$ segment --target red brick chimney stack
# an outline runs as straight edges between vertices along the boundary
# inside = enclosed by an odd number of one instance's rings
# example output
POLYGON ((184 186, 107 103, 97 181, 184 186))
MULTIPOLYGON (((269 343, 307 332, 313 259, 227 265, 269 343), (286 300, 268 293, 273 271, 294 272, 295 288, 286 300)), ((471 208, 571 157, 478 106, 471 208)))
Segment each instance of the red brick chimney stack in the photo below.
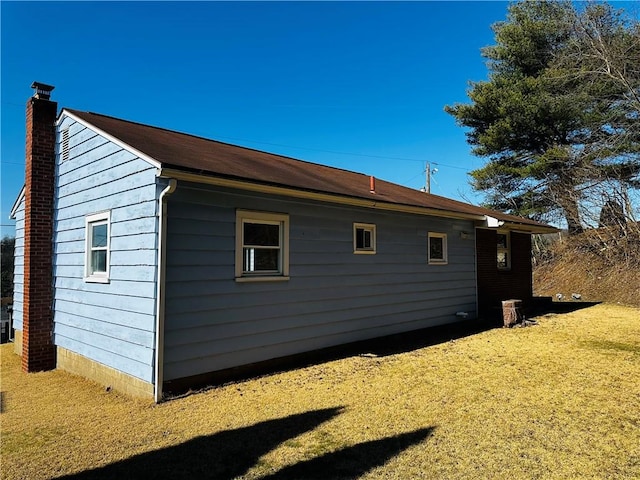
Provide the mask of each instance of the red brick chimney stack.
POLYGON ((53 290, 52 263, 53 245, 52 241, 54 188, 57 103, 49 100, 53 86, 35 82, 30 86, 35 89, 35 94, 28 100, 26 110, 26 162, 25 187, 24 277, 24 299, 22 353, 22 367, 25 372, 31 372, 54 369, 56 365, 56 352, 53 342, 53 321, 52 312, 53 290))

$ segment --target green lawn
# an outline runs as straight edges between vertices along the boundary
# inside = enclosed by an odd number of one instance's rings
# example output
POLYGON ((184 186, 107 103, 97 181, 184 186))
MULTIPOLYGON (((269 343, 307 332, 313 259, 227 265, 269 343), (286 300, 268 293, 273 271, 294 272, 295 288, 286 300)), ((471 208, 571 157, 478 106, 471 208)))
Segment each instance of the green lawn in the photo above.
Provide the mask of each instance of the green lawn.
POLYGON ((131 399, 61 371, 25 375, 19 371, 19 358, 12 353, 12 345, 0 346, 3 401, 1 448, 1 476, 6 479, 75 478, 235 478, 258 479, 343 478, 512 479, 640 478, 640 310, 612 305, 599 305, 566 314, 539 317, 537 326, 513 329, 497 329, 399 354, 380 356, 365 354, 223 386, 158 405, 131 399))

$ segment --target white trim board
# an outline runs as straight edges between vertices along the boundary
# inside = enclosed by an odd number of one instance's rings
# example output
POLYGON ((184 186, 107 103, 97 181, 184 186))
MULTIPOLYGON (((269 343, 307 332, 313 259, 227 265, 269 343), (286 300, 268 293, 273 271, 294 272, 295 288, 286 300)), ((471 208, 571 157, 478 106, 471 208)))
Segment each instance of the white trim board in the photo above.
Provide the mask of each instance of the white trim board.
POLYGON ((85 120, 84 120, 65 109, 63 109, 56 123, 56 126, 60 124, 64 116, 68 117, 88 128, 124 149, 128 151, 156 168, 160 169, 163 165, 158 161, 146 154, 138 150, 114 136, 107 133, 85 120))

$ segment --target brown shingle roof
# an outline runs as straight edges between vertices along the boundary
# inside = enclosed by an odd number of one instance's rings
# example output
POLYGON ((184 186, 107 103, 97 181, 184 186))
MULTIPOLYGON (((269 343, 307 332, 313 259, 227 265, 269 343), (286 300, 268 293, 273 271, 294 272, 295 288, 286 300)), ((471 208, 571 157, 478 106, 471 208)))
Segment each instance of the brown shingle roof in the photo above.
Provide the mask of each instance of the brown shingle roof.
POLYGON ((308 162, 165 129, 119 119, 94 113, 65 109, 66 111, 148 156, 161 164, 163 168, 171 168, 194 173, 204 176, 213 176, 297 189, 313 192, 342 196, 413 207, 419 207, 472 216, 490 216, 509 223, 552 231, 552 227, 535 221, 482 208, 436 195, 426 193, 377 179, 375 185, 375 196, 370 191, 370 177, 364 174, 308 162))

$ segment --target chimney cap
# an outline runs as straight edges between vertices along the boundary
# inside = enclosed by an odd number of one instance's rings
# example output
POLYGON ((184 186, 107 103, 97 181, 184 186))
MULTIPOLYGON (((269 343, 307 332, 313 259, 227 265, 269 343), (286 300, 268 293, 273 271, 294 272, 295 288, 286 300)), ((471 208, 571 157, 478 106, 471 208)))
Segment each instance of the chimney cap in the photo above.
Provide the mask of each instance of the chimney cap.
POLYGON ((34 81, 31 86, 35 91, 34 98, 49 100, 51 92, 55 87, 50 85, 39 82, 34 81))

